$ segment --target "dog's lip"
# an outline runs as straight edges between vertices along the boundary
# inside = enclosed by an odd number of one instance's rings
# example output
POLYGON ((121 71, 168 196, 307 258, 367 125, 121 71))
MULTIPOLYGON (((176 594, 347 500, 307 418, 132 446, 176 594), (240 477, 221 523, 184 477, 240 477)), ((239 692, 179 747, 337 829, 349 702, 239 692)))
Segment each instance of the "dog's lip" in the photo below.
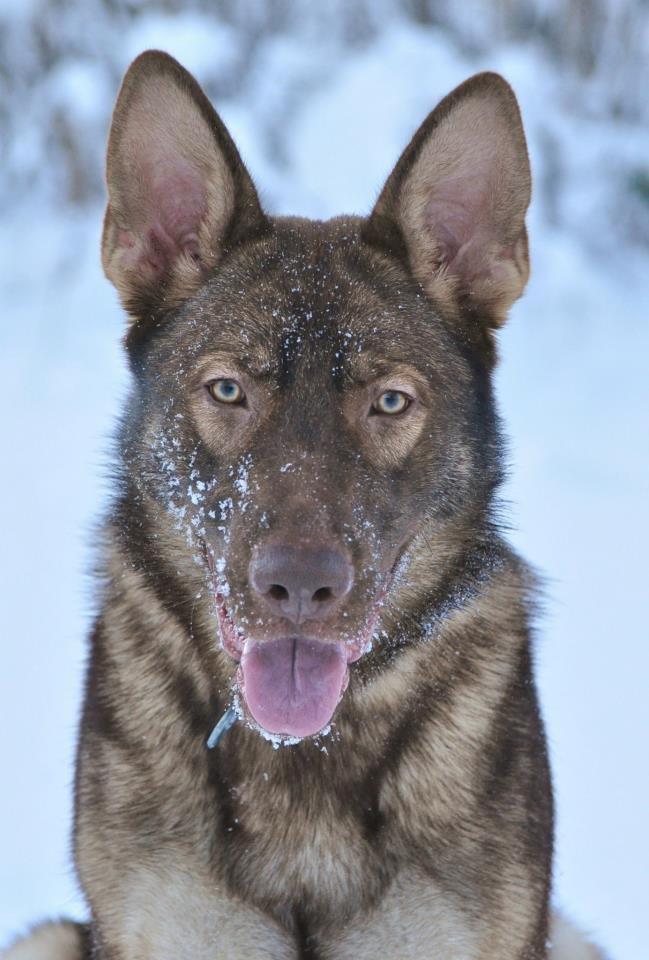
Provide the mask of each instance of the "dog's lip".
POLYGON ((215 602, 220 631, 222 648, 235 660, 239 661, 242 655, 246 637, 236 626, 232 620, 227 610, 223 595, 217 590, 215 596, 215 602))
MULTIPOLYGON (((355 662, 371 649, 371 641, 379 619, 381 609, 392 585, 403 551, 399 551, 391 568, 383 575, 381 584, 369 614, 364 624, 355 637, 342 639, 324 635, 320 629, 317 636, 311 636, 303 630, 298 634, 291 630, 284 629, 262 637, 256 637, 251 633, 244 632, 234 621, 227 608, 225 597, 219 586, 209 550, 205 550, 213 578, 215 605, 221 637, 221 644, 224 651, 238 663, 241 659, 246 641, 262 642, 276 639, 289 634, 311 640, 319 640, 324 643, 330 642, 343 643, 348 664, 355 662)), ((321 629, 325 624, 318 624, 321 629)))
MULTIPOLYGON (((235 624, 228 611, 223 595, 217 591, 215 596, 217 613, 220 630, 222 647, 227 654, 238 663, 241 659, 246 642, 261 643, 287 635, 287 630, 272 636, 256 637, 250 633, 245 633, 235 624)), ((340 638, 322 639, 315 637, 309 637, 302 633, 290 632, 293 636, 325 643, 340 643, 345 652, 347 663, 353 663, 362 657, 369 649, 371 645, 371 640, 378 620, 383 593, 382 591, 373 608, 362 630, 353 638, 341 640, 340 638)))

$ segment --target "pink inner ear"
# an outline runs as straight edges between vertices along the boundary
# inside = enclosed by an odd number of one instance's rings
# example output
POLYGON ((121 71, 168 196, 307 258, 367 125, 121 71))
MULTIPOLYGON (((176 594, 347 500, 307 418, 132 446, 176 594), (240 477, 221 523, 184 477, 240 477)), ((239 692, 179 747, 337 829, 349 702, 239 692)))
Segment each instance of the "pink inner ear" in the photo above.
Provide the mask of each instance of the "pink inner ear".
POLYGON ((494 290, 506 281, 507 273, 506 263, 514 258, 514 245, 503 246, 501 237, 494 219, 493 198, 490 192, 490 181, 486 179, 479 182, 477 178, 459 177, 443 181, 436 186, 434 195, 425 206, 425 221, 435 241, 436 258, 440 266, 445 265, 451 275, 457 277, 464 288, 473 293, 480 289, 483 295, 486 289, 494 290))
POLYGON ((477 178, 458 177, 445 180, 437 184, 433 196, 426 205, 424 214, 426 223, 437 243, 440 261, 450 267, 460 250, 478 234, 488 233, 490 225, 489 218, 489 205, 484 184, 478 185, 477 178))
POLYGON ((196 260, 200 260, 198 232, 207 212, 206 190, 198 172, 188 163, 178 158, 174 163, 143 164, 139 172, 140 194, 138 198, 137 223, 132 231, 120 231, 117 242, 129 252, 124 254, 126 265, 131 268, 144 269, 159 278, 168 272, 182 253, 187 253, 196 260))

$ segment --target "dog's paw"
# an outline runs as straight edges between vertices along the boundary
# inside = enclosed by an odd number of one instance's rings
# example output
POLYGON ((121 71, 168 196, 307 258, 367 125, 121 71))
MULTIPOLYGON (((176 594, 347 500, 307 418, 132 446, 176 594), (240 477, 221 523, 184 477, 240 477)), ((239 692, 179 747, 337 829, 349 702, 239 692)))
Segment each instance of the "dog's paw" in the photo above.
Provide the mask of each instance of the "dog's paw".
POLYGON ((550 937, 550 948, 548 952, 548 960, 608 960, 601 950, 592 943, 589 938, 570 922, 560 915, 555 913, 552 919, 550 937))
POLYGON ((69 921, 47 922, 32 929, 30 933, 16 941, 0 953, 0 960, 87 960, 87 936, 82 925, 69 921))

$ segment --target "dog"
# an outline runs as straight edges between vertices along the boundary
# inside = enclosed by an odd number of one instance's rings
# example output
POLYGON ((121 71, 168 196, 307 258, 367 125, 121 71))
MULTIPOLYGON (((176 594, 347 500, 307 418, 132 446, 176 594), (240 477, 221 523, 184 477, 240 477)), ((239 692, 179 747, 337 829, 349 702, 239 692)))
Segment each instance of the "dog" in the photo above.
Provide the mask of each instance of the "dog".
POLYGON ((550 913, 553 807, 546 743, 533 677, 530 630, 535 601, 535 578, 498 532, 496 495, 503 476, 503 441, 491 384, 496 355, 495 333, 529 278, 525 217, 532 187, 525 137, 515 95, 493 72, 473 76, 440 102, 407 145, 368 218, 344 216, 326 222, 268 217, 227 130, 193 77, 169 55, 149 50, 133 62, 119 92, 109 137, 102 261, 130 319, 125 342, 133 377, 131 393, 119 431, 114 495, 102 534, 99 613, 93 627, 77 762, 74 843, 76 869, 91 912, 89 925, 46 924, 8 950, 10 960, 352 960, 523 960, 596 958, 600 953, 550 913))

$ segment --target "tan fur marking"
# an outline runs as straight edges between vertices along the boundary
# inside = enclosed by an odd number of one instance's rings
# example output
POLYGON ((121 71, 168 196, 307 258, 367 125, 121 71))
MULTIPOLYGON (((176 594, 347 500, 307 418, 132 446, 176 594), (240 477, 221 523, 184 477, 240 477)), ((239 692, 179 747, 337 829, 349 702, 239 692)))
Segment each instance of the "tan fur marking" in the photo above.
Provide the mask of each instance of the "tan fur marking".
POLYGON ((481 924, 476 924, 448 894, 429 878, 419 877, 415 873, 399 877, 373 912, 359 917, 342 931, 335 933, 322 951, 323 960, 376 960, 380 957, 402 960, 430 960, 434 956, 448 960, 487 960, 487 955, 480 950, 481 924))
POLYGON ((125 957, 140 960, 213 960, 217 957, 226 957, 230 960, 297 960, 291 937, 269 918, 253 907, 230 898, 202 873, 198 865, 190 865, 185 858, 182 870, 174 863, 159 862, 149 868, 135 869, 129 878, 123 878, 113 918, 104 920, 104 932, 111 933, 125 957))
POLYGON ((371 461, 380 469, 389 469, 399 465, 414 447, 426 423, 425 403, 429 393, 427 383, 418 371, 407 364, 397 362, 386 364, 385 360, 378 363, 370 356, 360 356, 351 358, 349 375, 351 380, 359 380, 359 384, 347 386, 342 399, 343 408, 349 427, 357 433, 360 445, 371 461), (393 417, 367 414, 380 393, 389 390, 400 390, 413 397, 415 402, 405 414, 393 417))

